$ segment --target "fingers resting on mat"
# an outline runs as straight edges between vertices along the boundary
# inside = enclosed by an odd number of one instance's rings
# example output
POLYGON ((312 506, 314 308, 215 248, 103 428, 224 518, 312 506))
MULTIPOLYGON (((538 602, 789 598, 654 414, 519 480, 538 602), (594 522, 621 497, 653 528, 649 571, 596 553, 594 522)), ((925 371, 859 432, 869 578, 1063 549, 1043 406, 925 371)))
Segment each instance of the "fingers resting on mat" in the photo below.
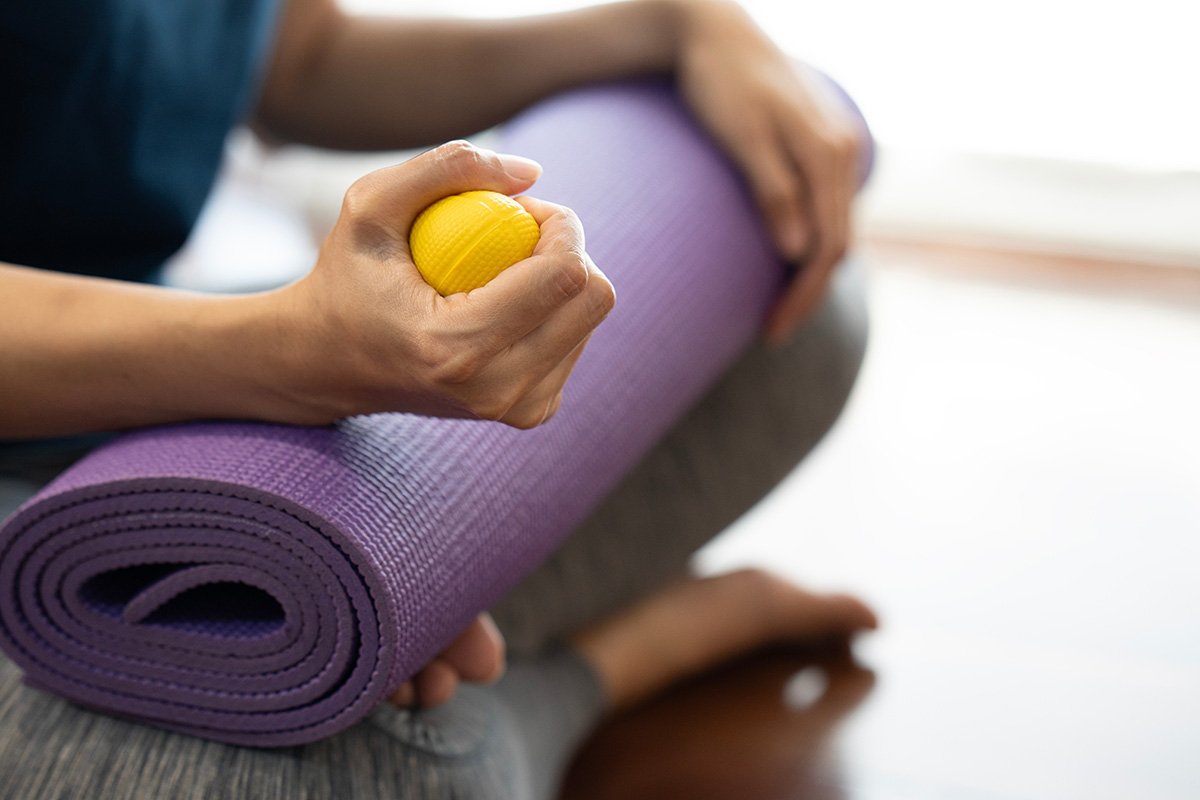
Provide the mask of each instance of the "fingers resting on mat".
POLYGON ((570 209, 528 197, 518 198, 540 225, 540 241, 531 257, 512 266, 480 289, 443 297, 423 280, 412 261, 407 235, 419 212, 442 197, 477 188, 512 194, 527 190, 541 174, 541 167, 528 159, 494 153, 463 142, 450 142, 400 164, 371 173, 355 183, 346 194, 339 220, 322 246, 317 265, 307 277, 279 291, 283 335, 280 355, 292 379, 281 389, 291 395, 299 422, 325 422, 351 415, 387 411, 405 411, 438 416, 492 419, 521 428, 535 427, 551 417, 560 405, 562 388, 593 330, 606 317, 616 300, 612 285, 587 254, 581 222, 570 209))
POLYGON ((851 237, 851 203, 860 179, 859 166, 865 135, 859 120, 823 87, 808 69, 786 57, 738 4, 724 0, 702 0, 685 5, 678 70, 680 88, 692 109, 739 166, 766 221, 780 255, 798 267, 796 277, 767 322, 767 340, 781 345, 823 299, 833 269, 845 254, 851 237))
POLYGON ((499 679, 505 670, 505 650, 503 638, 489 614, 482 614, 440 654, 392 694, 389 699, 393 704, 403 707, 417 706, 427 708, 444 704, 453 698, 460 682, 491 683, 499 679))

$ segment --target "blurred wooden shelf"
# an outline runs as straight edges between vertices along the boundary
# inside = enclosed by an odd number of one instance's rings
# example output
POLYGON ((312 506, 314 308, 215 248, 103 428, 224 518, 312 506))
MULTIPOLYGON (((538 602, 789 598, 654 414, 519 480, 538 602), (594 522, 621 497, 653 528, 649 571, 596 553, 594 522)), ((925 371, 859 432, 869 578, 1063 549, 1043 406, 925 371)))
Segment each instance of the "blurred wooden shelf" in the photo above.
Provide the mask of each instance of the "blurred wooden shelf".
POLYGON ((1121 295, 1130 298, 1200 308, 1200 263, 1168 263, 1109 256, 1104 254, 1080 255, 1042 250, 1035 244, 1026 245, 967 240, 922 241, 874 236, 866 239, 860 248, 869 263, 878 267, 904 269, 1055 290, 1121 295))

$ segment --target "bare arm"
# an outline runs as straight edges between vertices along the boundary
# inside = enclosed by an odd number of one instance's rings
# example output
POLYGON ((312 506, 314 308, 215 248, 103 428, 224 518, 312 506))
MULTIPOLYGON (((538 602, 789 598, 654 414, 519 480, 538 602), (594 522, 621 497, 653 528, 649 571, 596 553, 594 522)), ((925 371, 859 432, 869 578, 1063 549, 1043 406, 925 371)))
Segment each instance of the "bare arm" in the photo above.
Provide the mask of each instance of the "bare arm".
POLYGON ((442 298, 421 277, 408 256, 407 232, 418 212, 440 197, 480 186, 512 195, 530 187, 538 175, 538 165, 452 142, 404 163, 367 175, 348 190, 343 210, 309 276, 272 292, 238 296, 194 294, 163 288, 0 265, 0 438, 28 438, 131 427, 194 419, 234 418, 321 425, 352 414, 400 410, 444 416, 490 418, 519 427, 534 427, 556 413, 565 381, 591 333, 613 306, 612 287, 582 250, 582 227, 569 210, 527 198, 524 202, 541 226, 542 236, 534 255, 474 292, 442 298))
MULTIPOLYGON (((552 339, 528 342, 540 354, 508 367, 497 354, 514 348, 487 337, 464 340, 491 303, 434 300, 419 293, 429 289, 404 264, 405 286, 389 286, 399 261, 368 223, 387 196, 388 237, 407 232, 398 204, 411 216, 436 198, 471 187, 512 193, 528 188, 536 176, 515 177, 490 157, 452 146, 363 181, 347 195, 347 206, 312 276, 283 291, 244 297, 211 297, 0 266, 0 437, 31 437, 202 418, 236 417, 312 423, 384 408, 495 418, 526 428, 553 414, 561 386, 588 334, 612 303, 611 289, 592 266, 560 262, 561 285, 497 286, 483 294, 506 294, 513 301, 543 292, 557 301, 521 306, 531 318, 563 318, 552 339), (381 288, 410 302, 410 316, 398 315, 394 301, 379 306, 381 288), (345 307, 335 308, 326 296, 337 289, 345 307), (582 295, 564 294, 564 288, 585 286, 582 295)), ((855 133, 811 88, 736 5, 722 0, 642 0, 517 21, 394 20, 379 24, 347 18, 328 0, 293 0, 286 13, 257 122, 279 136, 347 147, 389 147, 426 142, 484 128, 536 98, 568 85, 624 75, 674 71, 694 110, 743 168, 785 256, 805 266, 770 326, 776 339, 791 331, 820 298, 829 271, 846 246, 855 133)), ((578 221, 558 220, 560 230, 578 229, 578 221)))
POLYGON ((276 49, 256 118, 257 128, 280 139, 344 149, 391 149, 430 144, 475 133, 499 122, 535 100, 565 88, 592 81, 670 71, 675 61, 677 10, 671 0, 634 0, 552 15, 504 20, 354 18, 341 12, 331 0, 291 0, 285 10, 276 49))
POLYGON ((265 349, 272 345, 261 297, 204 296, 127 283, 0 265, 0 438, 23 438, 101 430, 201 417, 261 417, 273 400, 269 387, 264 387, 250 365, 271 360, 265 349))

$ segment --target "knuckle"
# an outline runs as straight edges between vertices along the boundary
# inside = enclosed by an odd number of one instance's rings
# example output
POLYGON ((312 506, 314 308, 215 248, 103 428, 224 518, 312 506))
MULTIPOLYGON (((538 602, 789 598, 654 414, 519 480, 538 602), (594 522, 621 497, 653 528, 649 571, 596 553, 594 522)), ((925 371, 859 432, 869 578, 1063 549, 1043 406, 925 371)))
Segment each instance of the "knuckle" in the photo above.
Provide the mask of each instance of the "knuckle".
POLYGON ((843 140, 843 146, 847 154, 854 155, 864 147, 866 139, 864 132, 855 126, 847 126, 844 130, 842 138, 843 140))
POLYGON ((455 140, 439 146, 435 151, 441 164, 448 173, 464 178, 470 178, 476 176, 487 166, 488 158, 480 148, 464 140, 455 140))
POLYGON ((377 251, 382 254, 390 252, 393 241, 386 221, 379 213, 378 193, 375 180, 370 174, 354 182, 345 192, 339 221, 348 226, 348 230, 361 247, 377 251))
POLYGON ((748 567, 737 570, 731 574, 738 580, 749 586, 752 586, 765 588, 770 586, 775 576, 763 567, 748 567))
POLYGON ((594 315, 600 319, 606 318, 615 306, 616 298, 615 289, 610 281, 604 277, 598 277, 598 279, 589 281, 589 287, 591 306, 594 315))
POLYGON ((559 205, 555 213, 559 214, 564 219, 568 226, 582 231, 582 221, 576 212, 570 207, 559 205))
POLYGON ((824 132, 820 137, 823 148, 836 158, 845 159, 854 155, 861 146, 861 135, 852 127, 847 125, 834 127, 824 132))
POLYGON ((585 249, 585 241, 582 221, 574 210, 566 206, 554 205, 550 217, 554 222, 555 234, 553 239, 555 251, 582 255, 585 249))
POLYGON ((860 148, 859 137, 851 132, 845 132, 840 134, 835 138, 833 147, 836 155, 844 161, 850 159, 857 153, 860 148))
POLYGON ((581 254, 573 253, 560 260, 554 275, 553 287, 558 299, 564 301, 574 297, 584 290, 589 285, 589 275, 586 260, 581 254))
POLYGON ((753 567, 739 570, 731 574, 731 579, 738 581, 746 591, 763 603, 771 603, 779 599, 786 594, 789 588, 789 584, 779 576, 763 568, 753 567))
POLYGON ((356 180, 345 192, 342 205, 342 215, 354 222, 368 216, 375 193, 372 178, 368 175, 356 180))
POLYGON ((478 152, 478 148, 468 141, 463 139, 456 139, 442 144, 435 148, 435 153, 441 158, 448 161, 463 158, 473 158, 478 152))

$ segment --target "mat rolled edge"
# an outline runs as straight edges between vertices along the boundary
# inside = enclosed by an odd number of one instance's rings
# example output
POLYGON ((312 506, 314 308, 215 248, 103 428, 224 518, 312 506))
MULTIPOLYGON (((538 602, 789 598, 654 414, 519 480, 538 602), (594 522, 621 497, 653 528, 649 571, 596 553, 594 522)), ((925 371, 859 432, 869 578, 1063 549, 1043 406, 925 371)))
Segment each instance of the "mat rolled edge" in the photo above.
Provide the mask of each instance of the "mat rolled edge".
POLYGON ((25 672, 27 683, 95 709, 162 727, 231 743, 271 747, 307 743, 343 730, 366 715, 394 688, 396 610, 370 560, 326 520, 285 497, 243 485, 204 478, 154 477, 103 482, 56 492, 50 487, 9 519, 0 532, 0 645, 25 672))

